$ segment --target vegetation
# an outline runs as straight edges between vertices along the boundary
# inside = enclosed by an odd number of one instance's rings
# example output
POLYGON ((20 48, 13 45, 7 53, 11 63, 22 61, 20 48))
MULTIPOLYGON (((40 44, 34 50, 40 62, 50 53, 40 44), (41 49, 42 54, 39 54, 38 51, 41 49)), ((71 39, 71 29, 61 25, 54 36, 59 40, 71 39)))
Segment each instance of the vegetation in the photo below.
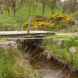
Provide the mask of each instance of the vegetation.
POLYGON ((31 27, 32 26, 31 28, 33 29, 40 30, 52 30, 50 31, 55 30, 60 30, 65 28, 69 26, 74 24, 74 22, 73 18, 70 18, 72 17, 67 15, 63 14, 65 15, 55 15, 49 18, 45 17, 37 16, 32 19, 31 27))
POLYGON ((49 40, 45 39, 47 40, 43 40, 43 44, 46 50, 47 48, 48 50, 48 52, 55 58, 65 64, 67 64, 73 69, 78 70, 78 59, 77 61, 78 57, 78 37, 73 36, 75 37, 69 36, 71 37, 65 36, 51 36, 47 39, 49 40))
MULTIPOLYGON (((58 30, 66 28, 68 28, 68 26, 72 26, 74 23, 75 22, 73 16, 75 17, 75 13, 77 13, 76 9, 72 14, 71 10, 69 13, 65 10, 66 6, 63 6, 61 5, 65 3, 61 3, 61 1, 59 0, 46 0, 48 1, 40 0, 0 0, 1 3, 0 8, 0 30, 24 30, 22 29, 26 30, 29 23, 29 17, 32 16, 38 16, 36 17, 37 19, 40 15, 41 17, 43 20, 44 21, 35 22, 34 21, 32 26, 34 25, 33 29, 42 29, 46 30, 44 29, 49 30, 58 30), (44 20, 44 17, 46 17, 46 20, 44 20), (49 17, 49 22, 48 20, 49 17), (59 5, 60 2, 60 6, 59 5), (37 26, 39 27, 36 27, 37 26)), ((73 0, 72 3, 73 5, 77 6, 73 0)), ((74 7, 69 7, 67 4, 68 7, 69 9, 71 9, 74 7)), ((71 1, 67 2, 66 4, 71 2, 71 1)))
MULTIPOLYGON (((45 30, 54 31, 58 33, 59 32, 78 32, 78 0, 0 0, 0 31, 16 31, 27 30, 29 25, 30 25, 32 30, 45 30)), ((74 69, 78 70, 78 37, 73 36, 57 35, 50 36, 46 37, 44 37, 43 41, 39 41, 33 40, 30 41, 28 39, 26 43, 24 40, 23 42, 18 40, 19 46, 20 47, 22 47, 24 52, 24 47, 25 49, 25 51, 29 50, 29 53, 31 53, 30 51, 34 52, 30 55, 32 58, 31 58, 32 60, 34 55, 36 55, 36 51, 37 51, 37 56, 36 56, 33 58, 37 58, 40 54, 41 57, 41 53, 45 51, 47 49, 51 56, 58 60, 59 61, 64 62, 62 63, 67 64, 73 69, 74 69), (23 46, 20 45, 20 41, 21 43, 23 46), (35 43, 33 42, 36 41, 37 43, 35 43), (33 49, 37 48, 34 51, 33 49), (38 43, 40 45, 37 45, 37 44, 38 43), (28 42, 28 41, 30 42, 29 44, 28 42), (42 46, 39 46, 41 45, 42 43, 42 46), (32 47, 31 44, 32 42, 32 47), (43 45, 43 49, 42 47, 43 45), (39 55, 38 53, 39 51, 39 55)), ((39 72, 32 68, 32 66, 27 62, 26 61, 27 59, 23 56, 23 52, 20 51, 16 46, 17 45, 11 46, 11 42, 9 45, 4 44, 9 41, 6 40, 8 39, 0 39, 1 44, 0 45, 0 78, 41 78, 39 72)), ((25 53, 27 53, 26 51, 25 53)))
POLYGON ((0 78, 40 78, 40 76, 36 70, 33 70, 33 69, 30 65, 25 63, 26 61, 23 56, 24 55, 20 54, 21 52, 16 48, 14 48, 10 46, 4 48, 0 48, 0 78))

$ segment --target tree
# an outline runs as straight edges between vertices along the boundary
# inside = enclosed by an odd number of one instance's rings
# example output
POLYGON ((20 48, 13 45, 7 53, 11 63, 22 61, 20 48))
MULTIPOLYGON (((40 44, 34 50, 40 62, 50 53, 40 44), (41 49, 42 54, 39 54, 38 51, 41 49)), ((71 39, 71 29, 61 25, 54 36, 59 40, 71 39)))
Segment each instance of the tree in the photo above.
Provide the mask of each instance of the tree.
POLYGON ((68 0, 63 2, 60 4, 63 4, 62 8, 63 7, 65 12, 75 12, 78 8, 78 4, 77 0, 68 0))
POLYGON ((0 0, 0 4, 2 4, 0 5, 1 9, 5 10, 6 11, 8 12, 8 14, 10 14, 10 8, 11 8, 11 11, 13 10, 13 14, 15 15, 15 7, 17 6, 15 5, 16 0, 0 0), (2 6, 1 6, 2 5, 2 6))
POLYGON ((14 17, 16 13, 16 0, 11 0, 11 8, 13 12, 14 17))
POLYGON ((1 0, 0 1, 0 14, 3 14, 3 4, 1 0))

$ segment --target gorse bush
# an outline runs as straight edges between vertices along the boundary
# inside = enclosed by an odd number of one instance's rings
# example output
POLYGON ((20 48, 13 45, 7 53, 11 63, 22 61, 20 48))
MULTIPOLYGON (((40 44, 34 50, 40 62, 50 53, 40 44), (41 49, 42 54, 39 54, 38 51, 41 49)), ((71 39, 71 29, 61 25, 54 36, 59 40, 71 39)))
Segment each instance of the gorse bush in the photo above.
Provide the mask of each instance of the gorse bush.
MULTIPOLYGON (((73 17, 68 15, 62 14, 63 15, 58 14, 54 14, 54 16, 53 16, 49 18, 50 17, 40 16, 36 16, 32 17, 31 25, 31 29, 36 30, 34 29, 39 30, 60 30, 68 27, 74 25, 74 21, 73 17)), ((25 27, 28 28, 26 27, 30 25, 27 24, 23 27, 25 27)))

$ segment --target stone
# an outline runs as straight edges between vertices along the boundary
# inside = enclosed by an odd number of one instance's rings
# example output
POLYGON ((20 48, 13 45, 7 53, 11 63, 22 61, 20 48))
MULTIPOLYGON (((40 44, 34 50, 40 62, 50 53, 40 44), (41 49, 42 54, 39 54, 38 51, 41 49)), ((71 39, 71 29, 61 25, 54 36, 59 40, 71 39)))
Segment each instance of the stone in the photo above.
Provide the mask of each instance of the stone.
POLYGON ((77 52, 76 47, 73 46, 69 48, 69 52, 73 54, 77 52))
POLYGON ((63 40, 59 40, 57 43, 58 46, 63 46, 64 42, 63 40))

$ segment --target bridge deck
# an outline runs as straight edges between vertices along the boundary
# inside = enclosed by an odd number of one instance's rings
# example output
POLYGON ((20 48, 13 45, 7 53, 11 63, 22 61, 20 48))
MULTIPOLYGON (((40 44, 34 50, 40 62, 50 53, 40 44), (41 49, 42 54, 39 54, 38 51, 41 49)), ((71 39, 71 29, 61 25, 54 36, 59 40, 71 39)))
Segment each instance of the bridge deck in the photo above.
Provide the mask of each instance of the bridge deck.
POLYGON ((4 35, 2 36, 7 35, 26 35, 31 34, 29 35, 34 34, 46 34, 50 33, 51 34, 55 32, 49 31, 28 31, 30 32, 26 31, 0 31, 0 36, 4 35))
POLYGON ((66 36, 78 36, 78 33, 61 33, 49 31, 28 31, 30 32, 26 31, 0 31, 0 37, 11 37, 15 38, 13 37, 17 38, 22 37, 20 38, 25 37, 31 37, 33 35, 37 36, 40 37, 38 36, 42 37, 46 35, 46 36, 50 34, 51 35, 58 35, 63 36, 61 35, 66 36))

